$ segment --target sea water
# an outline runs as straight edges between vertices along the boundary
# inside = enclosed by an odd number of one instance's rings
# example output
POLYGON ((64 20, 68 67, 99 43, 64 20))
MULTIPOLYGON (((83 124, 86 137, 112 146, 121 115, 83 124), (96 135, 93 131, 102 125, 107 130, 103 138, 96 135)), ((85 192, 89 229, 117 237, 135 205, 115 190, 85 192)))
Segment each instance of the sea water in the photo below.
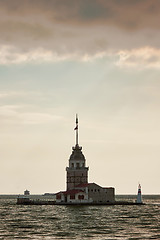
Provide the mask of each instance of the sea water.
MULTIPOLYGON (((115 239, 120 240, 131 240, 160 239, 160 196, 146 196, 142 199, 147 205, 119 206, 65 206, 47 205, 43 206, 29 205, 16 205, 16 198, 0 196, 0 239, 10 240, 17 239, 33 239, 37 240, 64 239, 76 239, 78 240, 83 239, 87 240, 90 239, 96 240, 100 239, 113 240, 115 239)), ((123 200, 129 200, 130 196, 123 196, 123 200)), ((122 196, 117 199, 122 201, 122 196)))

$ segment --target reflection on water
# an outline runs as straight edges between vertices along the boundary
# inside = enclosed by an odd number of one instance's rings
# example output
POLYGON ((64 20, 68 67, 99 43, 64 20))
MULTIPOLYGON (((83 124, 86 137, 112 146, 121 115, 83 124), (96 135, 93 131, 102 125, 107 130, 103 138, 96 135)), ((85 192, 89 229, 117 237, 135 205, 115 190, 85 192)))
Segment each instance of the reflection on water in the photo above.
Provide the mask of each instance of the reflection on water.
POLYGON ((115 239, 131 240, 142 239, 140 240, 149 239, 160 239, 160 199, 155 199, 153 197, 145 200, 149 204, 138 206, 24 206, 16 205, 14 199, 0 199, 0 239, 5 239, 7 240, 16 238, 17 239, 61 239, 110 239, 108 240, 115 239))

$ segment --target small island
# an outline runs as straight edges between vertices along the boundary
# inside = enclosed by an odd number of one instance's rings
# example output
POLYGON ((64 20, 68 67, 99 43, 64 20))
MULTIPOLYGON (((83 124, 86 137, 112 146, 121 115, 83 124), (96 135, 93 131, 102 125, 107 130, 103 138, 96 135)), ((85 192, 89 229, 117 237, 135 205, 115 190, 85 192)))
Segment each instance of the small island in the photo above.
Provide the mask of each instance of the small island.
POLYGON ((117 201, 115 199, 115 187, 102 187, 95 183, 88 183, 88 175, 89 167, 86 167, 86 161, 85 157, 82 152, 82 148, 79 144, 78 133, 78 117, 76 114, 76 125, 75 129, 76 135, 76 142, 74 147, 72 147, 72 152, 69 159, 69 166, 65 168, 67 173, 66 186, 66 191, 60 191, 55 194, 55 200, 32 200, 29 198, 29 194, 24 194, 24 196, 19 196, 17 199, 17 204, 44 205, 139 205, 143 204, 141 196, 141 187, 139 184, 138 191, 137 202, 117 201))

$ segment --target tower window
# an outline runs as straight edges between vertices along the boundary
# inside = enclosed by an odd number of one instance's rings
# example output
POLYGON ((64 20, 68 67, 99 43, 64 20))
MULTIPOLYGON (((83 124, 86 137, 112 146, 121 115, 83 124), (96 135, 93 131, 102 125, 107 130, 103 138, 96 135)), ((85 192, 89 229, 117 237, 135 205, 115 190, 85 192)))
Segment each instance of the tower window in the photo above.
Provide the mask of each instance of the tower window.
POLYGON ((78 164, 77 162, 76 167, 79 168, 79 163, 78 164))
POLYGON ((72 168, 74 168, 74 163, 72 163, 72 168))

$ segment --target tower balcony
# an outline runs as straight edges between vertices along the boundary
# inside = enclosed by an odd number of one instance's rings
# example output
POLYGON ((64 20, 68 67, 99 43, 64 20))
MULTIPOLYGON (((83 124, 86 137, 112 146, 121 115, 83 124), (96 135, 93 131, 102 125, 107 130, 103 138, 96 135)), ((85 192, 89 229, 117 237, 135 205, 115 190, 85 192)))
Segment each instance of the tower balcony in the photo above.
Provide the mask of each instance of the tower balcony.
POLYGON ((73 170, 75 171, 82 170, 87 170, 88 172, 89 168, 90 167, 66 167, 66 171, 70 170, 74 171, 73 170))

